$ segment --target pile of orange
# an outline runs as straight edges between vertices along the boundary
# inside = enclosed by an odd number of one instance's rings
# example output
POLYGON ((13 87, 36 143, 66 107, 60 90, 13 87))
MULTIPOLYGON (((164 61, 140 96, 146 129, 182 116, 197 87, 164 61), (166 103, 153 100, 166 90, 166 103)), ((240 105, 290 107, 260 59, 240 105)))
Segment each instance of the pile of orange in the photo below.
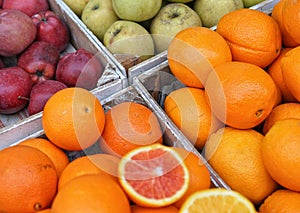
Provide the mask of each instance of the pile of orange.
POLYGON ((163 145, 163 129, 157 117, 147 106, 133 102, 124 102, 113 106, 106 113, 97 98, 89 91, 79 88, 67 88, 53 95, 46 104, 42 117, 45 137, 22 140, 18 145, 1 150, 0 169, 1 176, 0 199, 0 211, 7 212, 86 212, 143 212, 152 211, 163 212, 167 211, 178 212, 182 205, 189 196, 195 192, 211 188, 210 172, 201 158, 195 154, 182 148, 175 148, 163 145), (69 151, 83 151, 86 155, 78 157, 69 161, 69 151), (85 150, 95 145, 99 146, 101 153, 88 154, 85 150), (58 100, 61 104, 55 104, 58 100))
POLYGON ((179 32, 171 42, 168 51, 169 70, 187 87, 172 91, 165 99, 164 110, 169 117, 205 158, 205 162, 195 153, 182 148, 168 146, 164 144, 164 130, 158 118, 147 106, 130 101, 117 104, 105 112, 99 100, 89 91, 79 88, 67 88, 58 92, 49 99, 43 111, 42 122, 45 133, 45 138, 28 139, 17 145, 0 150, 0 212, 105 212, 140 213, 155 212, 186 213, 204 209, 209 212, 226 210, 229 206, 237 212, 250 212, 270 213, 277 209, 287 212, 294 212, 300 208, 300 153, 300 75, 298 69, 300 65, 300 31, 299 24, 300 1, 288 0, 281 0, 275 6, 271 14, 245 8, 228 13, 221 18, 215 31, 202 27, 192 27, 179 32), (212 189, 211 172, 206 165, 207 161, 232 190, 212 189), (84 151, 96 144, 102 152, 79 157, 70 162, 67 153, 71 151, 84 151))
POLYGON ((279 203, 287 206, 281 207, 287 212, 293 212, 293 208, 299 210, 299 202, 296 198, 300 195, 299 183, 300 175, 295 171, 299 171, 300 154, 296 151, 300 146, 300 119, 299 115, 300 99, 300 42, 300 29, 298 25, 300 18, 300 1, 288 0, 282 0, 276 3, 270 15, 261 11, 244 8, 229 13, 223 16, 218 23, 215 31, 209 32, 201 27, 187 28, 175 36, 168 49, 168 59, 170 72, 187 87, 169 93, 165 100, 164 110, 175 124, 205 157, 208 162, 231 188, 241 193, 255 204, 257 211, 267 213, 279 208, 279 203), (195 95, 191 92, 181 96, 173 94, 179 94, 184 90, 188 91, 199 90, 205 93, 205 103, 198 104, 203 100, 199 97, 193 102, 195 95), (197 136, 203 139, 200 146, 195 143, 198 125, 203 131, 209 127, 211 131, 203 132, 197 136), (214 42, 206 38, 209 33, 219 39, 214 42), (227 55, 228 46, 230 51, 231 60, 220 60, 227 55), (216 118, 221 124, 215 129, 211 128, 212 123, 217 123, 216 118), (291 198, 284 200, 284 194, 291 198), (192 110, 189 117, 186 112, 192 110), (212 45, 219 48, 213 50, 212 45), (190 122, 183 122, 188 118, 190 122), (219 41, 225 40, 226 44, 219 41))

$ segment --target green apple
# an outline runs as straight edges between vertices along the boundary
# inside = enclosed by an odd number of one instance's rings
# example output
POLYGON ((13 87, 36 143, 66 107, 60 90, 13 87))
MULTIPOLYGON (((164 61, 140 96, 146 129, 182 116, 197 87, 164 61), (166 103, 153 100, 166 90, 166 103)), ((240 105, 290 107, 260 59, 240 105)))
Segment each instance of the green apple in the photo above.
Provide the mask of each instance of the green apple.
POLYGON ((232 11, 243 8, 243 0, 195 0, 193 8, 197 12, 201 19, 203 27, 212 27, 216 25, 222 16, 232 11))
POLYGON ((135 56, 139 56, 142 58, 148 58, 154 55, 154 43, 152 38, 150 34, 144 27, 137 23, 132 21, 122 20, 118 20, 111 25, 106 32, 104 36, 103 43, 111 53, 116 54, 122 54, 135 56))
POLYGON ((82 12, 84 8, 89 1, 90 0, 63 0, 69 7, 77 16, 81 17, 82 12))
POLYGON ((261 2, 265 0, 243 0, 244 6, 246 8, 248 8, 255 5, 256 4, 260 3, 261 2))
POLYGON ((186 3, 194 1, 195 0, 168 0, 169 2, 182 3, 186 3))
POLYGON ((112 0, 112 2, 113 8, 115 12, 120 19, 139 22, 145 21, 152 18, 157 14, 161 7, 162 1, 163 0, 112 0))
POLYGON ((170 3, 163 7, 155 17, 151 23, 150 32, 154 40, 156 49, 157 52, 161 52, 167 49, 171 41, 176 34, 180 31, 186 28, 196 26, 202 26, 201 20, 199 16, 193 9, 182 3, 170 3))
MULTIPOLYGON (((153 18, 140 22, 136 22, 142 25, 146 30, 150 31, 150 27, 152 20, 156 17, 154 16, 153 18)), ((167 1, 169 0, 162 0, 161 8, 159 9, 161 9, 170 2, 167 1)))
POLYGON ((110 26, 112 24, 119 19, 115 13, 112 7, 112 1, 110 0, 89 0, 82 12, 81 20, 85 23, 88 28, 95 34, 97 38, 101 41, 103 40, 103 37, 106 31, 110 26))

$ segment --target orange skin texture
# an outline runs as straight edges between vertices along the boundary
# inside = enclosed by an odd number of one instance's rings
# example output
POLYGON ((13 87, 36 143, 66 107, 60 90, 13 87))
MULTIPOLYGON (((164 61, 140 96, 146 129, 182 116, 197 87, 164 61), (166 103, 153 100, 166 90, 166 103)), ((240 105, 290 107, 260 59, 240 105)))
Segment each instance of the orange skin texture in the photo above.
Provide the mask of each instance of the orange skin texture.
POLYGON ((240 129, 247 129, 252 128, 262 123, 269 114, 277 101, 277 95, 276 86, 273 80, 263 69, 256 65, 243 62, 227 62, 215 67, 215 72, 212 72, 208 77, 205 87, 206 94, 211 106, 212 111, 216 116, 220 120, 232 127, 240 129))
POLYGON ((280 52, 282 44, 281 32, 277 23, 273 18, 266 14, 260 11, 247 8, 243 8, 231 12, 225 15, 219 20, 216 31, 225 38, 230 48, 232 55, 232 61, 241 61, 251 63, 264 68, 273 62, 272 61, 276 59, 280 52))
POLYGON ((205 83, 208 74, 212 71, 215 66, 224 62, 232 61, 232 56, 229 47, 224 38, 214 31, 210 29, 203 27, 191 27, 181 31, 174 37, 168 48, 168 60, 170 69, 174 76, 184 84, 191 87, 202 88, 205 83))

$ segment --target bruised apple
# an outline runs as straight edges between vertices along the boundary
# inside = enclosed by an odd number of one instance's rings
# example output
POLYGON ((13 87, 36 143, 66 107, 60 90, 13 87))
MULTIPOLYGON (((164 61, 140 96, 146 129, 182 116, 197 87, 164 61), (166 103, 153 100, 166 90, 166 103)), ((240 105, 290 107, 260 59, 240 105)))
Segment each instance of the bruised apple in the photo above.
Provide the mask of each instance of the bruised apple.
POLYGON ((21 68, 16 66, 10 67, 0 69, 0 113, 5 114, 12 114, 17 112, 23 109, 28 103, 28 97, 29 99, 31 89, 33 84, 30 77, 28 73, 21 68))
POLYGON ((0 12, 0 55, 9 57, 14 56, 20 53, 28 47, 35 39, 37 34, 37 30, 33 22, 29 16, 22 12, 17 10, 11 9, 2 9, 0 12))
POLYGON ((17 65, 22 68, 27 72, 29 73, 34 83, 45 80, 49 79, 53 79, 55 75, 56 66, 59 60, 60 56, 60 54, 58 50, 51 44, 47 42, 41 41, 35 41, 23 52, 22 52, 18 58, 18 60, 17 65))
POLYGON ((58 63, 56 71, 56 80, 65 83, 69 87, 79 87, 84 88, 90 90, 96 87, 98 80, 101 76, 103 72, 103 66, 100 60, 90 52, 85 49, 81 48, 73 52, 68 53, 61 57, 58 63))
POLYGON ((46 103, 50 97, 58 91, 68 87, 64 83, 54 80, 44 80, 46 81, 39 82, 32 87, 30 94, 30 98, 28 108, 27 108, 29 115, 32 115, 42 111, 43 110, 46 103))

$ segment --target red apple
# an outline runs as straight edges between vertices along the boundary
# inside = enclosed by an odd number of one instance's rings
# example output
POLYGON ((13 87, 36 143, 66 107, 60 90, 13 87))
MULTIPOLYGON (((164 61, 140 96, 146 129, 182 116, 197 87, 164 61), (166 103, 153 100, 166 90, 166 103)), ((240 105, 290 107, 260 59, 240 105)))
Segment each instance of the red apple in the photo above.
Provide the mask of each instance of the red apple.
POLYGON ((67 54, 61 57, 58 63, 56 71, 56 80, 60 81, 64 83, 69 87, 81 87, 90 90, 96 87, 98 80, 101 76, 103 72, 103 66, 99 59, 90 52, 86 50, 81 48, 74 52, 67 53, 67 54))
POLYGON ((17 112, 24 108, 28 104, 28 100, 30 93, 33 84, 30 77, 28 73, 23 70, 22 68, 14 66, 15 67, 9 67, 0 69, 0 113, 5 114, 12 114, 17 112))
POLYGON ((47 42, 43 41, 35 41, 23 52, 19 55, 17 65, 22 68, 27 72, 29 73, 31 77, 33 82, 36 83, 39 81, 47 80, 48 79, 52 79, 55 77, 55 73, 56 67, 60 57, 60 54, 58 50, 51 44, 47 42))
POLYGON ((31 17, 33 21, 37 28, 37 40, 49 42, 50 43, 57 47, 60 52, 66 48, 68 44, 70 39, 69 30, 67 26, 62 19, 59 18, 54 12, 50 11, 46 11, 35 14, 31 17))
POLYGON ((0 12, 0 55, 5 56, 12 56, 16 55, 20 53, 28 47, 35 39, 37 34, 37 30, 31 18, 24 13, 20 11, 11 9, 2 9, 0 12))
POLYGON ((5 9, 14 9, 19 10, 31 17, 33 15, 39 12, 49 10, 49 5, 47 0, 3 0, 2 8, 5 9))
POLYGON ((67 88, 67 86, 61 82, 54 80, 44 80, 46 81, 39 82, 33 86, 31 90, 29 103, 28 107, 28 111, 29 115, 32 115, 37 113, 43 110, 46 103, 50 97, 58 91, 62 89, 67 88))

